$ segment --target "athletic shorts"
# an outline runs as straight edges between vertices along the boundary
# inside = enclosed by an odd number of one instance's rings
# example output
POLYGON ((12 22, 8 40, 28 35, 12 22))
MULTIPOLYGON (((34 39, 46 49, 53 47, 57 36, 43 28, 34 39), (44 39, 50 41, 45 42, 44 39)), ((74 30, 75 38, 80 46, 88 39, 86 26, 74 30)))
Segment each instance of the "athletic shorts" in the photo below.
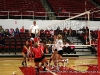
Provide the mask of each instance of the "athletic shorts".
POLYGON ((41 58, 43 60, 45 57, 44 53, 41 58))
POLYGON ((63 50, 59 50, 58 53, 58 54, 62 56, 63 54, 63 50))
POLYGON ((34 62, 41 62, 43 60, 40 58, 34 58, 34 62))
POLYGON ((31 37, 34 38, 35 36, 35 34, 33 33, 31 33, 31 37))

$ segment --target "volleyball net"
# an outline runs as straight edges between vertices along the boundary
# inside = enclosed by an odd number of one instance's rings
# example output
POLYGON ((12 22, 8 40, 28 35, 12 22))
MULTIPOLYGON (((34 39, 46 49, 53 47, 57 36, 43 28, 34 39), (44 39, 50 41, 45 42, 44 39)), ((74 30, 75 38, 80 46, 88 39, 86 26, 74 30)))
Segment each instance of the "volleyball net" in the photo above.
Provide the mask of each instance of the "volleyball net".
POLYGON ((88 44, 89 47, 91 45, 91 41, 89 40, 91 40, 90 29, 89 30, 90 26, 90 12, 88 11, 85 12, 77 15, 76 14, 72 14, 74 15, 69 18, 64 20, 62 20, 58 22, 48 26, 43 29, 48 29, 46 28, 50 29, 54 29, 53 30, 57 29, 58 25, 62 31, 65 27, 68 31, 71 27, 72 30, 77 31, 75 32, 83 35, 85 36, 82 36, 86 39, 85 43, 88 44), (84 33, 83 34, 82 29, 85 28, 86 29, 84 33))

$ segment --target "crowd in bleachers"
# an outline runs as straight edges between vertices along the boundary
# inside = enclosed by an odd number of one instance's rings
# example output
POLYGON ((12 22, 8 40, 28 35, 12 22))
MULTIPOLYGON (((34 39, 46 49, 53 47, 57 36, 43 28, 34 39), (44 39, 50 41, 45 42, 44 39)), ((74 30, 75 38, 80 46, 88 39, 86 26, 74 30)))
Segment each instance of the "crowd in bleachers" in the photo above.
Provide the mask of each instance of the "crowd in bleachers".
POLYGON ((80 29, 78 33, 79 39, 81 39, 81 42, 82 40, 84 44, 89 45, 90 45, 91 42, 91 47, 90 48, 93 54, 95 52, 96 54, 97 50, 97 43, 98 39, 97 41, 98 37, 98 30, 90 30, 90 36, 89 34, 89 30, 87 26, 86 28, 84 27, 81 29, 80 29))
MULTIPOLYGON (((21 49, 22 48, 22 44, 24 44, 26 39, 29 39, 29 36, 28 36, 29 33, 25 32, 24 26, 22 26, 22 28, 19 29, 19 28, 13 29, 13 28, 10 28, 10 29, 3 29, 3 27, 2 26, 0 26, 0 48, 1 48, 0 52, 6 52, 7 51, 8 52, 8 51, 13 51, 14 52, 13 50, 16 50, 17 48, 20 48, 21 49), (22 38, 24 38, 22 39, 22 38), (16 48, 16 49, 15 48, 16 48)), ((27 30, 26 30, 27 31, 27 30)), ((20 51, 19 51, 20 52, 20 51)))
MULTIPOLYGON (((19 52, 21 52, 22 47, 25 43, 25 41, 30 39, 29 30, 23 28, 25 27, 23 25, 22 28, 18 29, 20 28, 16 28, 15 31, 13 28, 7 29, 4 30, 1 25, 0 30, 0 52, 7 52, 5 51, 9 52, 7 51, 12 52, 16 52, 14 53, 19 52)), ((84 27, 81 29, 77 31, 75 30, 70 29, 72 28, 66 29, 65 27, 62 31, 58 25, 57 29, 53 30, 53 29, 48 30, 50 29, 43 30, 42 28, 40 31, 40 37, 41 41, 46 41, 48 43, 52 44, 54 40, 54 37, 52 36, 60 34, 64 37, 63 38, 64 42, 66 43, 66 42, 71 45, 71 44, 75 44, 73 43, 69 40, 66 38, 69 36, 73 37, 74 36, 78 36, 79 40, 80 38, 83 43, 84 44, 88 44, 86 45, 90 44, 89 37, 89 30, 87 26, 86 28, 84 27)), ((94 32, 92 29, 91 34, 91 41, 92 47, 90 47, 91 51, 96 53, 97 47, 97 34, 98 36, 96 29, 94 32), (96 45, 93 45, 94 44, 96 45)), ((49 50, 49 53, 51 53, 51 50, 49 50)), ((65 50, 66 53, 66 48, 64 48, 65 50)), ((50 49, 49 47, 48 49, 50 49)), ((68 51, 67 52, 68 54, 68 51)))
MULTIPOLYGON (((21 49, 23 45, 25 42, 25 40, 29 40, 30 39, 29 30, 23 28, 25 27, 23 25, 22 28, 18 29, 20 28, 12 29, 14 28, 7 29, 3 29, 2 25, 0 28, 0 52, 4 52, 2 53, 7 52, 14 52, 15 50, 15 54, 17 52, 21 52, 21 49)), ((67 40, 66 36, 67 37, 69 34, 69 29, 68 31, 65 27, 64 30, 60 30, 60 28, 59 26, 56 30, 50 29, 52 30, 47 30, 49 29, 45 30, 41 29, 40 32, 40 38, 43 42, 44 40, 47 41, 49 44, 49 42, 53 42, 53 36, 56 35, 61 34, 62 35, 64 40, 67 40), (65 37, 66 39, 64 39, 65 37)), ((76 35, 76 32, 75 34, 71 33, 73 34, 71 35, 76 35)))

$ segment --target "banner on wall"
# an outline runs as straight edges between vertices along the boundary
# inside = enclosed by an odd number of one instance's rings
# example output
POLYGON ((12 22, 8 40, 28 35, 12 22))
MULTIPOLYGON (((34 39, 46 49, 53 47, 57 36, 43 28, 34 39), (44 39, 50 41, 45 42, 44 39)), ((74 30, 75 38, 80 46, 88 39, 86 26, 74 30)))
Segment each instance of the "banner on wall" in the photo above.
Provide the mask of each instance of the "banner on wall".
POLYGON ((15 24, 17 24, 17 21, 15 21, 15 24))

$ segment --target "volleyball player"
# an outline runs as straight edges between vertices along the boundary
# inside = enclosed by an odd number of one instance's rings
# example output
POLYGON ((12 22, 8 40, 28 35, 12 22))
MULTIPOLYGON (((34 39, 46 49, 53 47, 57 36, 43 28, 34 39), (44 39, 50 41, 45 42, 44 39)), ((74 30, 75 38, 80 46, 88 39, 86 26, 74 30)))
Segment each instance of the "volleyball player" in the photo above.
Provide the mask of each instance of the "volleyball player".
POLYGON ((58 40, 57 35, 54 35, 54 39, 52 47, 52 54, 49 61, 50 64, 52 59, 54 60, 55 58, 56 53, 57 55, 57 45, 56 45, 58 40))
POLYGON ((39 63, 43 60, 41 59, 42 55, 42 51, 40 47, 39 48, 38 43, 35 42, 34 45, 34 49, 33 47, 32 51, 34 55, 34 59, 36 71, 37 74, 39 71, 39 63))
POLYGON ((48 64, 48 62, 44 54, 47 53, 48 53, 48 48, 46 44, 46 41, 43 41, 43 44, 42 41, 40 45, 39 43, 39 47, 40 47, 42 51, 42 55, 41 60, 42 58, 41 64, 42 62, 41 66, 44 66, 44 71, 48 64), (45 64, 46 64, 46 65, 45 66, 45 64))
POLYGON ((24 46, 23 44, 22 54, 23 58, 22 64, 23 66, 28 64, 26 62, 27 54, 30 52, 29 47, 30 47, 29 42, 27 39, 24 46))
MULTIPOLYGON (((55 59, 57 63, 56 62, 56 66, 58 62, 59 64, 59 60, 60 60, 64 60, 62 59, 63 49, 63 42, 62 35, 58 35, 58 39, 56 45, 57 45, 57 49, 58 53, 56 55, 56 59, 55 59)), ((62 61, 62 62, 64 66, 64 62, 62 61)))

